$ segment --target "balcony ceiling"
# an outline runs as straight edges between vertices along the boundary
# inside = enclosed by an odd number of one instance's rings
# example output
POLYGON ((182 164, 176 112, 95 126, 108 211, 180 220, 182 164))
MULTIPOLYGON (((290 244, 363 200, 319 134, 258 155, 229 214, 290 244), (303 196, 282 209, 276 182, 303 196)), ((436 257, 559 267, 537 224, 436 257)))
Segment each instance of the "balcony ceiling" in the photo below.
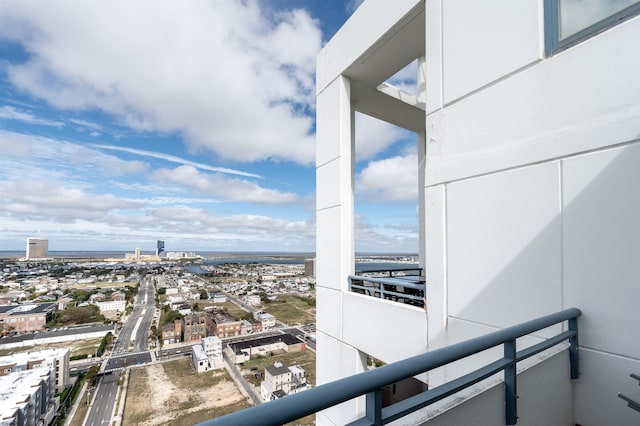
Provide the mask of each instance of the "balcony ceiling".
POLYGON ((380 38, 343 72, 351 81, 351 98, 356 110, 407 129, 417 132, 422 132, 425 128, 425 118, 424 111, 418 107, 402 101, 395 97, 380 92, 377 87, 414 60, 425 54, 425 16, 424 3, 421 2, 380 38))

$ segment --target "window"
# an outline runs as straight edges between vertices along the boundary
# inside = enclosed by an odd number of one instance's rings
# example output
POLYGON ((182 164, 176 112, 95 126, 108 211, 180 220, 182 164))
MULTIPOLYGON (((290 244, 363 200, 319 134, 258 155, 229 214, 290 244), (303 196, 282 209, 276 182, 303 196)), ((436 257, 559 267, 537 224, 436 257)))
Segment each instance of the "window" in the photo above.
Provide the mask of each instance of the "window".
POLYGON ((640 13, 640 1, 636 0, 545 0, 545 49, 547 55, 563 50, 640 13))

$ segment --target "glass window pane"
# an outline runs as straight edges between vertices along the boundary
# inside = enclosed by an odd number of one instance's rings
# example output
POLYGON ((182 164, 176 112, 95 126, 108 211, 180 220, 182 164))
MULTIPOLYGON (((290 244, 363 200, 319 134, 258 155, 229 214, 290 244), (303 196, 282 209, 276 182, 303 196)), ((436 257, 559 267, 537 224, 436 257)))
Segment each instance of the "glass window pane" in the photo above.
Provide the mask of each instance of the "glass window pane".
POLYGON ((559 9, 560 21, 559 19, 560 40, 564 39, 622 10, 631 5, 640 2, 637 0, 559 0, 559 9))

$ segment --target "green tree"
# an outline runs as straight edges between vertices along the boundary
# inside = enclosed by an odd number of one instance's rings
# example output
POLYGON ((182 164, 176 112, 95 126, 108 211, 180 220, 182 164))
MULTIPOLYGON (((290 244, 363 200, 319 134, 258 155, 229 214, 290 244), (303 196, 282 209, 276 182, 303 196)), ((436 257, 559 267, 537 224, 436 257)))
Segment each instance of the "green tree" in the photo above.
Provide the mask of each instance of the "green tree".
POLYGON ((264 304, 268 304, 272 302, 268 297, 266 293, 265 292, 261 292, 260 295, 261 302, 264 304))
POLYGON ((103 355, 105 350, 106 346, 112 342, 113 338, 113 336, 111 332, 109 332, 102 338, 101 343, 96 353, 97 356, 99 357, 103 355))
POLYGON ((201 289, 200 292, 200 298, 201 300, 205 300, 209 298, 208 293, 206 289, 201 289))
POLYGON ((57 322, 63 324, 82 324, 92 322, 101 322, 105 320, 104 316, 99 313, 99 308, 95 305, 86 305, 88 306, 76 307, 69 307, 64 310, 57 313, 56 318, 57 322))
POLYGON ((162 323, 163 325, 168 323, 173 322, 177 319, 181 319, 183 317, 182 316, 179 312, 174 310, 171 310, 163 316, 162 323))

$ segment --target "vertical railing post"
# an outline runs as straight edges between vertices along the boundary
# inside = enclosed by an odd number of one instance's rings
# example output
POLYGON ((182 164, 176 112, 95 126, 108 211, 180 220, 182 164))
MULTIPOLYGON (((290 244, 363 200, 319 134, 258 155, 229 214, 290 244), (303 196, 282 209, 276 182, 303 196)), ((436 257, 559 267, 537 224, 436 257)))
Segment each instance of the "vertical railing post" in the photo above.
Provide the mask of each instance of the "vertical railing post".
POLYGON ((505 397, 505 407, 506 425, 515 425, 517 422, 517 409, 516 374, 516 342, 515 339, 504 343, 504 358, 510 362, 504 369, 505 397))
POLYGON ((580 374, 579 362, 578 335, 578 319, 574 317, 568 320, 569 331, 575 331, 575 335, 569 338, 570 347, 569 350, 570 361, 571 379, 578 379, 580 374))
POLYGON ((381 396, 382 394, 380 389, 366 394, 366 416, 371 422, 370 424, 373 426, 382 426, 382 400, 381 396))

